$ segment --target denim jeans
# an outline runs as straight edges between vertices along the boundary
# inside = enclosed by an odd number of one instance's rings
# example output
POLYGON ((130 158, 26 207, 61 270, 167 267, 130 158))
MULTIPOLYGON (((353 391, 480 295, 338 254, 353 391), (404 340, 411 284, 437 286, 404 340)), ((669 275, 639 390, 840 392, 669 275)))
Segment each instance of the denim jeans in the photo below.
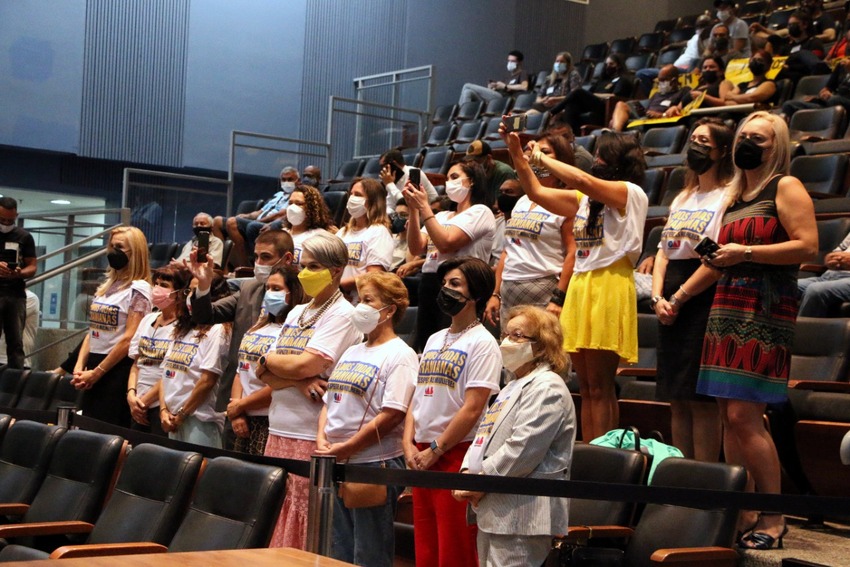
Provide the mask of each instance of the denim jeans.
POLYGON ((840 270, 827 270, 822 276, 798 280, 798 286, 802 296, 798 315, 809 317, 833 317, 838 316, 838 310, 843 302, 850 302, 850 271, 840 270))
MULTIPOLYGON (((394 531, 393 522, 401 487, 387 485, 387 501, 384 506, 350 509, 345 507, 341 498, 335 497, 333 524, 332 549, 331 554, 333 558, 358 565, 372 567, 392 567, 394 559, 394 531)), ((404 469, 404 462, 402 456, 385 461, 387 468, 404 469)), ((368 466, 379 467, 381 462, 358 463, 357 466, 368 466)))

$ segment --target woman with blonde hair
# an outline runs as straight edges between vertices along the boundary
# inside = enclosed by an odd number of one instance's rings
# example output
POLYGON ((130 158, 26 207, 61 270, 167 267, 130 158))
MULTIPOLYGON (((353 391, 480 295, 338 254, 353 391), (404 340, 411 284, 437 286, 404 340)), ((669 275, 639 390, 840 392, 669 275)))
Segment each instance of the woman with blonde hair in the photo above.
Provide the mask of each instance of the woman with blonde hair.
MULTIPOLYGON (((324 407, 320 415, 317 439, 317 454, 335 456, 339 461, 365 466, 404 469, 402 442, 403 423, 413 392, 418 372, 418 359, 416 353, 396 335, 394 328, 401 320, 409 303, 407 288, 396 274, 372 271, 356 278, 360 302, 351 314, 353 325, 367 337, 367 341, 350 347, 340 358, 328 381, 324 407)), ((393 521, 401 486, 387 486, 387 497, 382 505, 363 508, 346 508, 343 498, 336 497, 333 525, 332 557, 355 564, 373 567, 392 566, 394 555, 393 521)))
MULTIPOLYGON (((576 417, 571 395, 560 374, 569 363, 562 348, 562 332, 556 316, 538 307, 518 306, 509 311, 500 348, 504 366, 517 376, 502 389, 478 426, 474 442, 466 452, 460 472, 467 473, 562 480, 569 480, 571 459, 576 432, 576 417)), ((564 498, 462 491, 453 491, 454 498, 471 502, 476 514, 478 527, 477 548, 480 567, 500 567, 506 565, 542 565, 550 550, 553 535, 564 532, 568 523, 569 500, 564 498)))
POLYGON ((556 55, 552 70, 543 85, 539 86, 537 99, 529 113, 542 113, 553 108, 565 100, 569 94, 581 88, 582 80, 580 73, 574 68, 572 57, 569 52, 563 51, 556 55))
POLYGON ((84 415, 125 427, 130 427, 130 411, 126 399, 129 373, 133 363, 128 354, 131 341, 143 317, 151 311, 152 293, 150 279, 149 256, 146 238, 137 227, 120 227, 111 231, 107 248, 108 271, 106 280, 96 290, 89 313, 90 330, 82 343, 74 370, 72 383, 78 390, 84 390, 81 406, 84 415))
MULTIPOLYGON (((706 328, 697 392, 717 399, 724 428, 724 451, 727 462, 746 466, 758 492, 779 493, 781 489, 781 470, 776 448, 763 420, 766 404, 787 401, 787 384, 798 304, 797 275, 799 264, 815 257, 819 245, 812 201, 800 180, 788 175, 790 161, 788 128, 781 117, 765 112, 755 112, 744 119, 739 127, 733 150, 737 170, 730 184, 729 196, 718 239, 719 249, 704 259, 703 275, 686 294, 679 293, 677 297, 682 304, 717 280, 717 287, 706 328)), ((781 514, 748 512, 742 516, 740 546, 752 549, 780 548, 787 529, 781 514)))
POLYGON ((346 207, 349 220, 337 233, 346 245, 349 253, 349 260, 342 275, 341 286, 342 290, 356 305, 357 299, 357 291, 354 278, 363 273, 388 271, 392 264, 394 245, 392 235, 389 230, 390 223, 386 210, 386 191, 379 180, 360 177, 352 182, 349 198, 346 207))

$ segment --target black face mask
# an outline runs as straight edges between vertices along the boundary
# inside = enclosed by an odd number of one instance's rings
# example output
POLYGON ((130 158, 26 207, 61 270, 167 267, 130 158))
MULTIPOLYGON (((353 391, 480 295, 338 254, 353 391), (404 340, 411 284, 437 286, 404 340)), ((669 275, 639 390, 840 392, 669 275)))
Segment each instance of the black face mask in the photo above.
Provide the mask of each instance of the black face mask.
POLYGON ((762 75, 767 71, 767 67, 765 63, 760 61, 751 61, 749 64, 749 68, 755 77, 756 76, 762 75))
POLYGON ((319 184, 317 179, 307 176, 303 176, 300 182, 304 185, 308 185, 317 188, 319 184))
POLYGON ((618 180, 618 169, 605 164, 596 163, 591 166, 591 175, 603 180, 614 181, 618 180))
POLYGON ((440 310, 447 315, 454 316, 462 311, 469 299, 459 292, 442 286, 438 293, 436 300, 437 305, 440 310))
POLYGON ((391 224, 391 234, 398 234, 404 231, 407 222, 407 218, 402 217, 395 213, 390 214, 391 224))
POLYGON ((719 76, 717 71, 711 70, 713 71, 703 71, 702 76, 703 82, 706 84, 715 84, 718 80, 719 76))
POLYGON ((729 46, 729 38, 725 37, 721 37, 719 38, 715 38, 714 43, 717 50, 722 51, 726 51, 729 46))
POLYGON ((127 266, 129 262, 129 258, 126 253, 121 250, 117 249, 107 254, 107 260, 110 267, 115 270, 120 270, 127 266))
POLYGON ((751 170, 756 169, 762 165, 764 149, 750 139, 744 139, 737 144, 734 156, 734 162, 737 167, 744 170, 751 170))
POLYGON ((514 196, 503 193, 501 193, 498 198, 498 206, 500 211, 506 215, 511 213, 516 204, 520 198, 519 196, 514 196))
POLYGON ((687 152, 687 166, 699 175, 708 171, 713 166, 714 162, 710 156, 711 148, 705 145, 691 142, 687 152))
POLYGON ((787 28, 788 32, 791 37, 796 38, 802 37, 803 33, 800 24, 789 24, 787 28))
POLYGON ((193 232, 196 237, 199 237, 200 233, 204 232, 209 233, 211 233, 211 228, 209 227, 193 227, 193 232))

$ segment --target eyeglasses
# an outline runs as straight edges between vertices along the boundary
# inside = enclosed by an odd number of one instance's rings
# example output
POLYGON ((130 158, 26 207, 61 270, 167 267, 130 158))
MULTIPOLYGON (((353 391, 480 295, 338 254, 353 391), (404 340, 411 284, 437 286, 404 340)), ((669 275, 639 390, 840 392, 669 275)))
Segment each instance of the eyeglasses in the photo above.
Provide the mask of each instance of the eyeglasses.
POLYGON ((502 340, 509 338, 513 342, 519 342, 524 339, 531 342, 536 342, 536 338, 524 335, 521 331, 518 330, 510 333, 502 333, 501 336, 502 340))

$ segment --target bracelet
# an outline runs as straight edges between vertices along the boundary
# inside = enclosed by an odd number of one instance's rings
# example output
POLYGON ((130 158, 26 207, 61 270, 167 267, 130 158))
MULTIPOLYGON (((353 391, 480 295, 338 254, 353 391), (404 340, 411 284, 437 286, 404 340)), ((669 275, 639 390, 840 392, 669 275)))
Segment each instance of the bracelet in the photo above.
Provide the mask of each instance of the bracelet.
POLYGON ((684 296, 688 297, 692 297, 693 296, 689 293, 680 285, 678 289, 684 296))
POLYGON ((434 218, 436 216, 432 215, 428 217, 423 219, 423 223, 428 222, 426 221, 434 218))
POLYGON ((133 387, 129 388, 128 389, 127 391, 128 395, 131 391, 135 394, 137 393, 137 389, 133 387))
POLYGON ((492 296, 493 297, 497 298, 500 302, 502 300, 502 296, 498 293, 493 293, 492 296))
POLYGON ((565 301, 565 297, 562 297, 555 294, 554 293, 550 299, 550 303, 552 303, 560 307, 563 307, 565 301))
POLYGON ((101 371, 103 373, 101 374, 106 374, 107 372, 108 371, 101 366, 99 365, 95 367, 97 368, 96 369, 101 371))
POLYGON ((543 155, 543 152, 538 149, 533 152, 531 156, 530 161, 532 165, 539 166, 543 155))

